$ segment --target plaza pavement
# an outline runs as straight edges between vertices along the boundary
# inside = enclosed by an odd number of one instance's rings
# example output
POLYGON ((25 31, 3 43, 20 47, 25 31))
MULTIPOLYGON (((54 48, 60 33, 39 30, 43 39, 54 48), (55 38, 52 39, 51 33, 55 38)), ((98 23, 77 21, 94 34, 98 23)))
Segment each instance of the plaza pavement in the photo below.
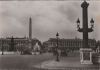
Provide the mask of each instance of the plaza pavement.
POLYGON ((51 60, 55 57, 51 56, 53 55, 49 53, 42 53, 44 54, 34 55, 21 55, 17 54, 19 55, 15 54, 17 55, 13 54, 11 54, 7 55, 9 54, 1 55, 0 56, 0 70, 41 70, 32 66, 38 64, 39 64, 45 61, 51 60))
POLYGON ((94 65, 94 64, 90 64, 89 66, 88 64, 81 64, 79 60, 81 59, 79 57, 60 57, 60 61, 59 62, 55 61, 56 59, 55 60, 44 61, 43 63, 40 64, 38 64, 33 67, 36 67, 36 68, 49 69, 51 70, 51 69, 55 69, 58 70, 59 69, 63 70, 64 69, 64 70, 67 70, 68 69, 68 70, 73 70, 74 69, 76 70, 78 69, 78 70, 83 70, 84 67, 84 70, 88 70, 89 69, 89 70, 100 70, 100 65, 94 65), (76 69, 76 68, 78 68, 76 69))
POLYGON ((58 62, 54 61, 56 60, 56 56, 51 55, 53 54, 47 53, 43 53, 45 54, 37 55, 0 55, 0 70, 5 70, 3 69, 8 70, 17 70, 15 69, 20 70, 50 70, 48 69, 53 70, 100 70, 100 65, 81 65, 79 60, 80 60, 79 54, 71 54, 65 57, 60 57, 60 61, 58 62), (87 68, 89 69, 86 69, 87 68))

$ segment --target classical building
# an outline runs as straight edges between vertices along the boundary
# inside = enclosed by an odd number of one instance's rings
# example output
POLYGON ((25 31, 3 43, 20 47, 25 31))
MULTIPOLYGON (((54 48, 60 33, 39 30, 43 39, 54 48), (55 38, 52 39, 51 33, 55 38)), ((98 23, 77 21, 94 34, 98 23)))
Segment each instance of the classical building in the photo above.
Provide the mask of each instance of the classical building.
MULTIPOLYGON (((13 49, 14 47, 13 51, 22 51, 26 46, 29 47, 27 45, 29 42, 28 38, 24 37, 26 38, 13 38, 13 49)), ((11 46, 12 42, 11 43, 11 38, 0 38, 0 50, 1 52, 3 48, 3 51, 10 51, 11 46)), ((32 45, 34 49, 34 45, 37 43, 41 46, 42 46, 41 42, 39 40, 34 38, 33 40, 32 38, 32 45)))
MULTIPOLYGON (((78 49, 82 47, 82 39, 76 39, 78 38, 74 39, 58 39, 58 47, 61 49, 65 49, 76 50, 80 50, 78 49)), ((50 38, 49 40, 44 42, 43 44, 46 49, 50 50, 54 48, 56 48, 57 43, 57 39, 55 38, 50 38)), ((90 47, 93 48, 95 48, 96 44, 96 40, 92 39, 89 39, 89 43, 88 41, 90 47)))

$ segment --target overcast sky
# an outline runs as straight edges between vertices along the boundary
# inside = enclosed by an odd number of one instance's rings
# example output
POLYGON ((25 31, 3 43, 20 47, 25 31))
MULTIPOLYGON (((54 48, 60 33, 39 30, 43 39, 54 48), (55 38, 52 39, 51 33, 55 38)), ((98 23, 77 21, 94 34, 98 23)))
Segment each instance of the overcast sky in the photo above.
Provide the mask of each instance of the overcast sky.
MULTIPOLYGON (((82 38, 82 33, 79 33, 77 30, 77 28, 76 21, 79 16, 82 25, 82 9, 80 5, 81 5, 82 1, 0 1, 0 37, 8 37, 12 36, 17 37, 22 37, 27 36, 28 38, 28 33, 29 17, 32 17, 32 33, 33 38, 36 38, 40 40, 41 41, 45 41, 49 39, 49 38, 53 38, 56 37, 56 33, 59 32, 60 38, 76 38, 74 37, 82 38)), ((95 22, 94 32, 90 33, 89 34, 89 38, 96 39, 96 40, 100 40, 100 1, 89 1, 89 5, 90 4, 88 9, 89 15, 88 13, 89 19, 89 28, 90 26, 90 19, 93 18, 94 18, 95 22)))

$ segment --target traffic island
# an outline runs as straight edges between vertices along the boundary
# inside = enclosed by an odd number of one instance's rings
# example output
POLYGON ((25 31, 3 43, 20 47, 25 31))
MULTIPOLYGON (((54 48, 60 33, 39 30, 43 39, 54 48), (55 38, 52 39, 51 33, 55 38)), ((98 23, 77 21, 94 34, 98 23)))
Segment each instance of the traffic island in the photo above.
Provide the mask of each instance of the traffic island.
POLYGON ((51 69, 49 70, 57 69, 55 70, 62 69, 60 70, 69 69, 80 70, 84 70, 82 69, 87 70, 99 70, 100 69, 100 65, 98 64, 81 64, 79 58, 80 57, 68 57, 60 59, 60 61, 58 62, 54 60, 52 60, 46 61, 40 64, 34 65, 34 67, 41 69, 51 69))

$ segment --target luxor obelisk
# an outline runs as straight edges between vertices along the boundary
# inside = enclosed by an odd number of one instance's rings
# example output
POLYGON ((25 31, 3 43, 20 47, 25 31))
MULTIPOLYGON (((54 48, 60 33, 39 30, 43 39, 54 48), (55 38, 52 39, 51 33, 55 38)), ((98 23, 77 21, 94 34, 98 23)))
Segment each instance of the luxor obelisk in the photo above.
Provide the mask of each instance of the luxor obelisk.
POLYGON ((32 20, 30 16, 29 21, 29 48, 32 49, 32 20))

